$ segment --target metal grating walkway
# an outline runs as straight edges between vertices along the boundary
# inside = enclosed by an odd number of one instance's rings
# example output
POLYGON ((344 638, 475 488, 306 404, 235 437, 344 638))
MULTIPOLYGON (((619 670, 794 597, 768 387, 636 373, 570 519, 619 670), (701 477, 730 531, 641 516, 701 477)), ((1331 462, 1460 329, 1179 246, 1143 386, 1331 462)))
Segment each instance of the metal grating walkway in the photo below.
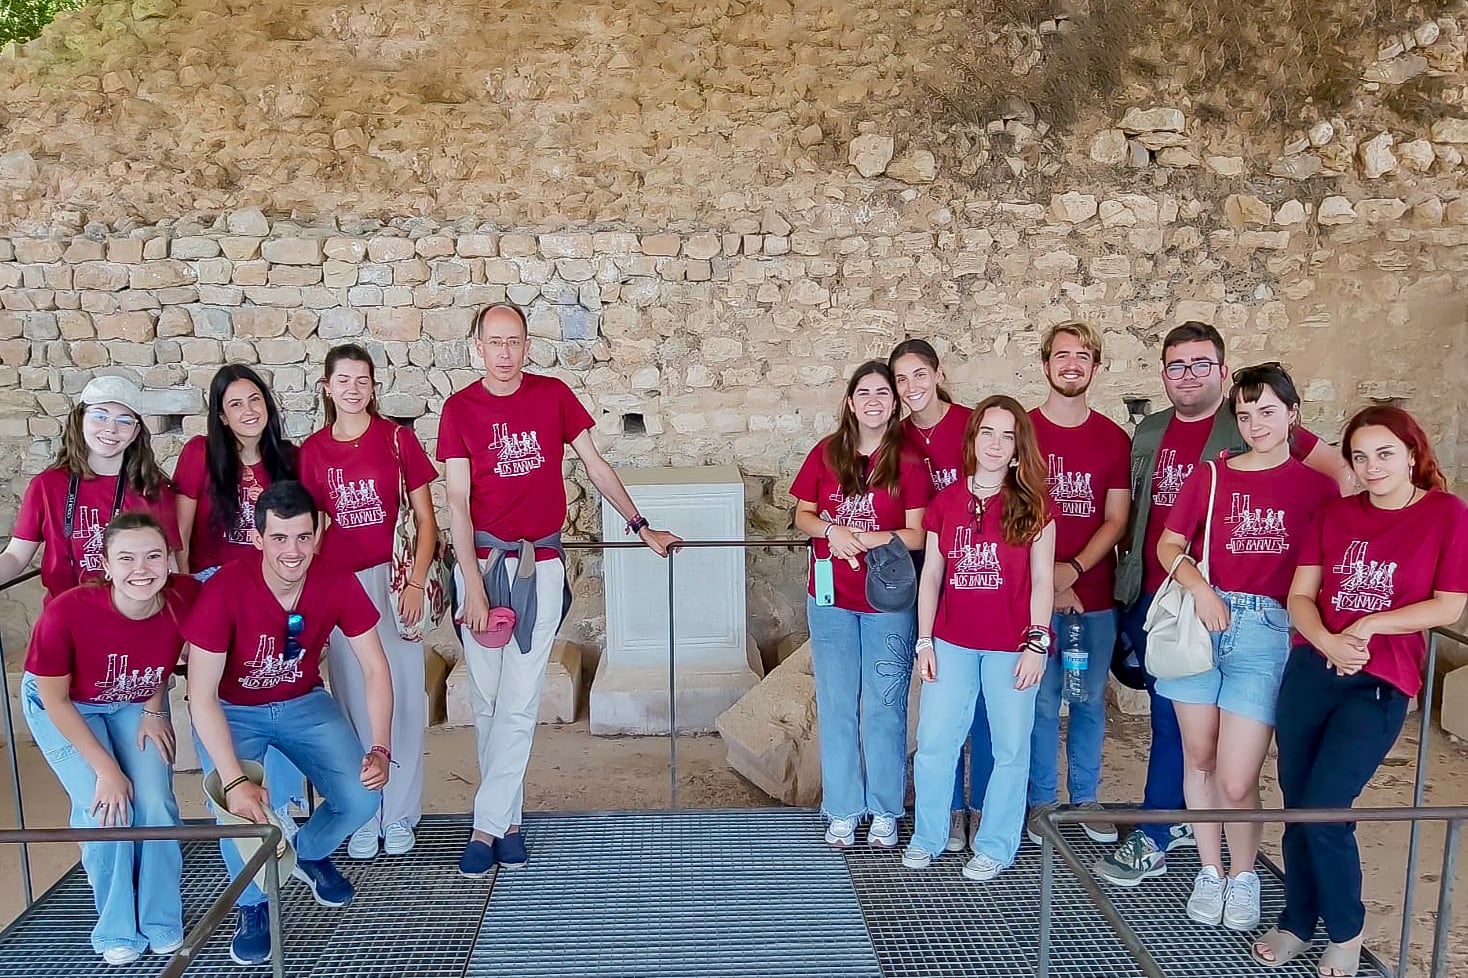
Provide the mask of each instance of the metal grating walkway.
MULTIPOLYGON (((283 887, 287 975, 353 978, 674 978, 678 976, 788 976, 792 978, 1012 978, 1035 973, 1040 869, 1039 848, 1025 842, 1016 866, 989 884, 974 884, 959 876, 963 856, 947 855, 922 874, 901 868, 899 852, 856 847, 844 856, 822 844, 823 823, 814 812, 785 810, 531 816, 525 830, 533 853, 529 867, 477 881, 460 878, 455 866, 468 831, 467 817, 425 817, 414 854, 361 863, 342 857, 337 864, 359 886, 356 903, 342 911, 317 907, 297 882, 283 887)), ((1170 854, 1171 872, 1134 890, 1107 889, 1169 976, 1215 978, 1264 973, 1248 956, 1248 936, 1192 924, 1182 912, 1198 865, 1193 849, 1170 854)), ((124 968, 106 967, 90 950, 87 935, 94 919, 89 890, 78 867, 0 935, 0 978, 136 978, 157 975, 163 964, 154 956, 124 968)), ((1056 978, 1133 978, 1141 973, 1063 865, 1057 862, 1053 970, 1056 978)), ((185 849, 185 920, 195 922, 225 883, 215 845, 198 843, 185 849)), ((187 975, 237 978, 269 971, 235 967, 227 955, 228 922, 187 975)), ((1264 918, 1273 919, 1283 898, 1278 874, 1264 866, 1264 918)), ((1312 978, 1322 941, 1313 954, 1271 973, 1286 978, 1312 978)), ((1107 851, 1070 826, 1066 833, 1088 864, 1107 851)), ((1363 960, 1362 976, 1387 977, 1374 960, 1363 960)))

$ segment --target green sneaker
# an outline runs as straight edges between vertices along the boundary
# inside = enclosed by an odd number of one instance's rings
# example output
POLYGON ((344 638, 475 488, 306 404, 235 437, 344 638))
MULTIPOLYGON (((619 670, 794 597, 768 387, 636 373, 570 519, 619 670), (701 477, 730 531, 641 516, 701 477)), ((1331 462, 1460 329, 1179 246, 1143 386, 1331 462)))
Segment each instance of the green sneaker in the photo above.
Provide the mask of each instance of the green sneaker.
POLYGON ((1124 887, 1135 887, 1148 878, 1164 875, 1167 871, 1165 855, 1141 829, 1134 829, 1115 852, 1094 864, 1093 872, 1103 880, 1124 887))

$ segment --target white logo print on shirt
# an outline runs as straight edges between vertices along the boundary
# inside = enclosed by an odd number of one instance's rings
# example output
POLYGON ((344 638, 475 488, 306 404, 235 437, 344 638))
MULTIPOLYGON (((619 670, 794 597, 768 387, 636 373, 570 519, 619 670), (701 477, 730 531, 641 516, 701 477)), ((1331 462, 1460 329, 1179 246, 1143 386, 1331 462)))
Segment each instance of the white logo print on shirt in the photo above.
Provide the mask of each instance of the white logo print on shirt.
POLYGON ((878 520, 875 511, 874 493, 869 492, 864 494, 848 497, 844 496, 838 491, 827 498, 837 504, 833 518, 828 511, 821 513, 821 518, 859 531, 875 531, 878 527, 878 520))
POLYGON ((263 490, 259 485, 242 483, 239 489, 239 514, 234 527, 225 533, 224 538, 227 543, 239 545, 251 545, 254 526, 254 517, 255 503, 263 490))
POLYGON ((1192 464, 1184 465, 1176 464, 1176 450, 1168 449, 1160 453, 1153 480, 1153 505, 1167 507, 1175 505, 1177 497, 1183 485, 1196 467, 1192 464))
POLYGON ((934 468, 931 459, 924 459, 933 486, 935 491, 940 491, 958 480, 958 468, 934 468))
POLYGON ((81 571, 87 573, 101 573, 103 569, 103 537, 104 525, 100 519, 99 509, 91 507, 79 506, 76 513, 76 523, 72 534, 73 540, 84 540, 80 565, 81 571))
POLYGON ((96 691, 93 702, 141 702, 155 695, 162 683, 164 668, 160 666, 139 670, 128 671, 129 655, 110 652, 108 656, 108 669, 104 679, 94 684, 96 691))
POLYGON ((950 568, 949 584, 956 589, 975 589, 996 590, 1003 586, 1002 568, 997 553, 997 543, 980 541, 977 545, 972 542, 973 527, 960 527, 955 532, 954 545, 947 555, 950 568))
POLYGON ((1251 496, 1246 493, 1233 492, 1230 513, 1224 523, 1234 528, 1225 549, 1234 554, 1282 554, 1288 552, 1289 544, 1284 511, 1279 509, 1250 508, 1251 496))
POLYGON ((272 636, 261 635, 255 658, 245 664, 250 670, 239 682, 244 689, 257 690, 272 689, 279 685, 299 680, 303 674, 300 667, 300 657, 287 661, 282 654, 276 654, 276 639, 272 636))
POLYGON ((345 529, 382 524, 386 519, 385 511, 375 486, 375 479, 364 479, 351 482, 344 480, 342 468, 330 468, 327 472, 328 494, 336 523, 345 529))
POLYGON ((1091 482, 1091 473, 1064 470, 1064 458, 1050 453, 1048 457, 1047 484, 1051 498, 1062 515, 1077 517, 1089 517, 1096 512, 1095 500, 1091 482))
POLYGON ((507 423, 495 423, 492 428, 493 437, 487 448, 499 452, 494 471, 499 476, 517 476, 526 474, 540 468, 545 462, 538 440, 538 431, 510 433, 507 423))
POLYGON ((1339 563, 1332 568, 1333 573, 1345 575, 1331 601, 1336 610, 1372 613, 1383 611, 1391 607, 1395 589, 1394 580, 1398 562, 1367 560, 1368 543, 1361 541, 1353 541, 1339 563))

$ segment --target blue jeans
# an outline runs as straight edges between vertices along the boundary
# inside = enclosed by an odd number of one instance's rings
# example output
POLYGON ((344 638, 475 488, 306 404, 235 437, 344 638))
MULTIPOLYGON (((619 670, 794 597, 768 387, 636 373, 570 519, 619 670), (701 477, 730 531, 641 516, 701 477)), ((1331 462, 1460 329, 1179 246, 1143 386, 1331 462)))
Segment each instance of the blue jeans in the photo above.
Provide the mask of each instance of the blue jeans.
MULTIPOLYGON (((93 949, 99 954, 118 947, 140 951, 177 944, 183 937, 181 889, 182 855, 178 841, 140 842, 94 842, 82 844, 82 863, 92 888, 98 919, 90 937, 93 949)), ((94 736, 115 760, 132 785, 134 797, 126 813, 127 826, 178 826, 179 815, 172 785, 172 770, 151 742, 144 751, 136 747, 143 704, 128 703, 74 704, 94 736)), ((70 826, 77 828, 96 828, 100 825, 91 813, 96 789, 96 773, 79 751, 60 732, 46 713, 32 675, 25 674, 21 683, 22 710, 38 747, 71 798, 70 826)))
MULTIPOLYGON (((381 803, 381 792, 368 790, 360 782, 363 753, 359 739, 335 700, 321 686, 295 699, 256 706, 238 706, 221 702, 238 759, 260 762, 269 748, 276 748, 319 787, 325 798, 300 830, 293 844, 299 858, 308 861, 326 858, 358 828, 375 816, 381 803)), ((245 865, 235 845, 227 839, 220 844, 224 861, 232 878, 238 876, 245 865)), ((236 902, 244 907, 266 901, 265 894, 252 882, 236 902)), ((197 745, 205 775, 215 768, 201 742, 197 745)))
POLYGON ((907 746, 907 706, 913 660, 916 625, 916 612, 862 613, 817 604, 808 599, 808 614, 817 705, 822 783, 822 813, 830 819, 859 819, 868 814, 900 818, 904 811, 907 746))
POLYGON ((965 807, 979 811, 993 770, 992 744, 990 739, 988 713, 983 692, 979 691, 976 699, 974 716, 969 731, 967 750, 968 762, 965 766, 964 752, 960 751, 956 767, 952 802, 951 807, 953 811, 962 811, 965 807), (965 801, 965 768, 967 768, 967 801, 965 801))
MULTIPOLYGON (((1146 680, 1150 703, 1151 742, 1142 808, 1154 810, 1180 810, 1186 808, 1183 781, 1184 762, 1181 733, 1172 701, 1157 692, 1154 678, 1148 673, 1146 680)), ((1144 623, 1154 595, 1146 592, 1135 604, 1121 612, 1121 627, 1128 637, 1139 661, 1145 663, 1146 636, 1144 623)), ((1161 849, 1165 851, 1171 826, 1153 824, 1139 827, 1161 849)))
MULTIPOLYGON (((265 773, 264 785, 277 811, 293 804, 305 809, 305 778, 301 771, 278 750, 272 749, 267 752, 263 765, 265 773)), ((201 583, 207 582, 221 567, 217 565, 194 573, 194 578, 201 583)))
POLYGON ((1290 622, 1286 608, 1275 599, 1265 596, 1223 591, 1215 589, 1230 610, 1230 625, 1223 633, 1213 633, 1213 667, 1204 672, 1190 676, 1155 681, 1158 692, 1176 703, 1216 706, 1221 710, 1271 726, 1275 724, 1278 694, 1290 648, 1290 622))
POLYGON ((912 848, 934 855, 943 853, 948 839, 950 802, 955 763, 970 728, 979 692, 985 695, 994 767, 982 802, 983 815, 973 848, 1006 866, 1012 863, 1020 844, 1026 808, 1025 799, 1030 763, 1030 748, 1038 685, 1022 691, 1014 689, 1014 673, 1019 660, 1015 652, 969 650, 940 640, 934 642, 938 679, 922 686, 914 772, 915 793, 915 829, 911 842, 912 848))
MULTIPOLYGON (((1106 714, 1106 688, 1117 631, 1117 612, 1113 609, 1082 613, 1083 646, 1088 650, 1089 658, 1085 674, 1086 702, 1069 704, 1066 742, 1068 795, 1071 805, 1096 801, 1100 782, 1106 714)), ((1032 739, 1028 799, 1031 806, 1058 801, 1059 714, 1062 701, 1063 667, 1058 653, 1051 656, 1039 688, 1032 739)), ((1051 623, 1058 637, 1061 633, 1062 615, 1055 615, 1051 623)))

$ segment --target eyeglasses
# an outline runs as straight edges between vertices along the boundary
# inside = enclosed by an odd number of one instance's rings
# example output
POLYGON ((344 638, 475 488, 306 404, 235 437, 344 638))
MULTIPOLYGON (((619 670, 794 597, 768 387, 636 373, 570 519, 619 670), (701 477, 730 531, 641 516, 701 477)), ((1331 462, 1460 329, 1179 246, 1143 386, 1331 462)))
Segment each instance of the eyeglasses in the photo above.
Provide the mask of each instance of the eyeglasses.
POLYGON ((95 424, 104 426, 110 423, 116 424, 118 428, 124 431, 131 431, 139 424, 138 419, 130 414, 112 415, 104 411, 97 410, 87 412, 85 416, 87 420, 95 424))
POLYGON ((284 661, 293 661, 301 657, 305 651, 299 639, 304 630, 305 624, 304 616, 299 613, 291 613, 287 615, 285 645, 283 657, 284 661))
POLYGON ((1180 380, 1189 374, 1196 378, 1201 379, 1211 376, 1215 368, 1221 368, 1223 363, 1210 361, 1194 361, 1185 363, 1177 362, 1166 364, 1163 372, 1167 378, 1174 380, 1180 380))

